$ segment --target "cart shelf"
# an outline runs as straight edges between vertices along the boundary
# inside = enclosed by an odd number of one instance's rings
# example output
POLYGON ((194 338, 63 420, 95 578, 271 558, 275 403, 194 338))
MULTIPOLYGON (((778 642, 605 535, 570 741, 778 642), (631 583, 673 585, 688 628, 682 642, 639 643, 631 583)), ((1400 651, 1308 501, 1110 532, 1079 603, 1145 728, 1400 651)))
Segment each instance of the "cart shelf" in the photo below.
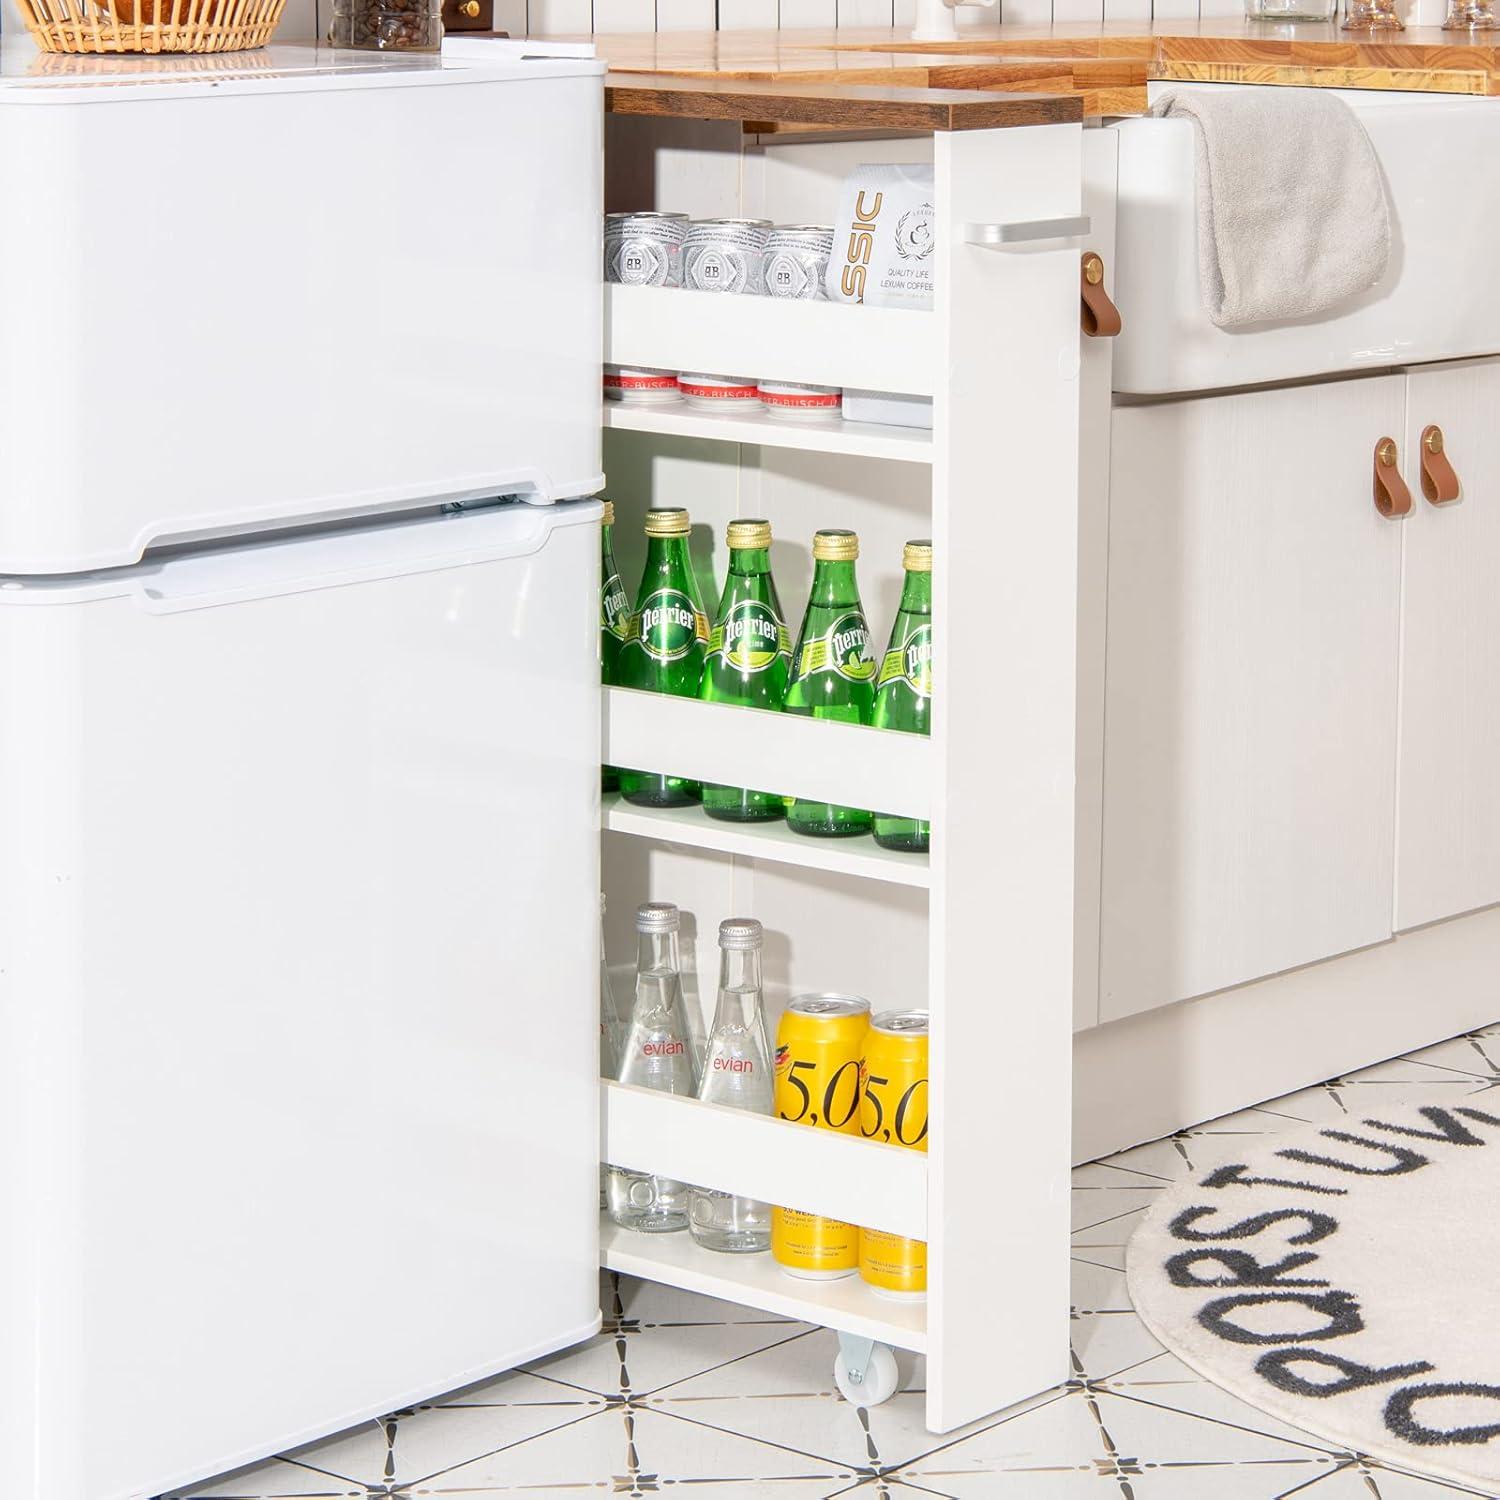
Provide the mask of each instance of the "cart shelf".
POLYGON ((927 1237, 927 1155, 902 1147, 606 1080, 601 1083, 601 1160, 640 1171, 645 1171, 916 1238, 927 1237))
POLYGON ((830 1281, 800 1281, 782 1272, 769 1254, 734 1255, 713 1253, 697 1246, 686 1232, 652 1236, 623 1229, 605 1217, 601 1221, 601 1263, 612 1270, 876 1340, 898 1348, 924 1352, 927 1345, 925 1303, 900 1303, 877 1296, 856 1276, 830 1281))
POLYGON ((933 395, 938 379, 936 320, 932 311, 855 306, 819 301, 716 294, 678 289, 611 284, 605 287, 605 363, 684 371, 731 374, 916 395, 933 395))
POLYGON ((607 830, 660 841, 924 889, 930 885, 929 856, 882 849, 869 835, 837 840, 811 838, 792 832, 783 820, 753 825, 712 820, 697 806, 667 809, 637 808, 613 793, 603 799, 602 824, 607 830))
MULTIPOLYGON (((878 808, 895 815, 931 820, 933 745, 927 737, 747 708, 609 687, 604 692, 604 759, 607 764, 678 775, 734 786, 773 787, 790 794, 857 807, 878 808)), ((805 859, 789 861, 817 867, 818 858, 811 851, 805 859)))
POLYGON ((758 409, 746 414, 726 415, 695 409, 684 402, 658 406, 634 406, 606 402, 603 419, 606 430, 638 432, 923 464, 932 463, 933 444, 930 430, 844 420, 841 416, 794 420, 771 416, 758 409))
MULTIPOLYGON (((902 540, 928 534, 935 547, 933 626, 942 668, 931 738, 619 689, 604 689, 604 763, 921 817, 937 825, 929 860, 883 859, 860 840, 823 845, 785 831, 712 824, 696 809, 663 814, 606 803, 602 860, 614 927, 643 898, 683 902, 694 1003, 706 1011, 712 988, 716 920, 740 911, 765 921, 772 995, 832 987, 864 994, 876 1009, 924 1005, 930 1012, 930 1139, 926 1156, 806 1127, 605 1085, 605 1156, 625 1165, 926 1240, 931 1281, 926 1305, 884 1301, 855 1279, 799 1284, 765 1256, 714 1255, 681 1234, 650 1237, 603 1226, 602 1263, 633 1274, 926 1353, 926 1425, 948 1432, 1067 1378, 1067 1184, 1076 891, 1089 891, 1092 827, 1075 823, 1077 772, 1099 748, 1080 739, 1079 413, 1083 374, 1108 392, 1108 368, 1077 330, 1081 243, 1055 234, 1082 221, 1081 129, 1055 126, 952 132, 890 145, 894 160, 934 162, 932 309, 921 311, 618 286, 606 288, 606 362, 932 396, 932 434, 669 407, 607 410, 611 449, 611 481, 632 525, 643 506, 682 506, 717 538, 733 518, 763 515, 783 537, 826 523, 861 535, 867 596, 890 612, 902 540)), ((784 224, 811 220, 871 147, 841 141, 679 137, 662 121, 657 135, 631 139, 630 183, 651 188, 639 207, 737 213, 784 224)), ((786 557, 802 588, 807 559, 786 557)))

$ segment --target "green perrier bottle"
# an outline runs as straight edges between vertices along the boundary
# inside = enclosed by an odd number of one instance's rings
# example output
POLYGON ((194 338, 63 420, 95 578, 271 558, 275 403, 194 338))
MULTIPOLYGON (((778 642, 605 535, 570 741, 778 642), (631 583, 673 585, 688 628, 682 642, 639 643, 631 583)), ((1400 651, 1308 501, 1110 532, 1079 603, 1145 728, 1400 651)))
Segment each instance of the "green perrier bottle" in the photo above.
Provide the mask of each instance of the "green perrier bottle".
MULTIPOLYGON (((877 680, 873 719, 874 727, 929 735, 930 731, 933 681, 932 599, 931 586, 932 546, 929 540, 907 541, 903 552, 904 584, 898 611, 877 680)), ((930 824, 924 820, 876 814, 874 821, 875 842, 888 849, 922 853, 929 848, 930 824)))
MULTIPOLYGON (((601 680, 604 685, 617 685, 619 653, 630 632, 630 609, 614 558, 612 540, 614 521, 613 503, 605 498, 601 523, 601 589, 600 594, 601 680)), ((603 766, 600 789, 606 793, 618 788, 618 770, 611 766, 603 766)))
MULTIPOLYGON (((857 586, 855 564, 859 551, 857 534, 844 530, 820 530, 814 537, 815 570, 810 597, 792 661, 792 676, 787 692, 784 711, 856 724, 871 723, 876 665, 869 648, 868 629, 857 586)), ((796 832, 817 836, 836 837, 867 833, 873 824, 870 812, 798 798, 787 810, 788 825, 796 832)))
MULTIPOLYGON (((711 633, 700 696, 706 701, 780 710, 784 701, 790 661, 790 641, 770 569, 771 526, 765 520, 736 520, 728 526, 729 568, 715 624, 711 633)), ((779 795, 706 783, 701 791, 704 811, 714 818, 744 822, 776 819, 785 814, 785 800, 779 795)))
MULTIPOLYGON (((684 508, 664 508, 646 512, 647 558, 629 633, 616 665, 618 686, 686 697, 698 697, 709 631, 691 565, 689 549, 690 517, 684 508)), ((618 772, 621 792, 627 801, 648 806, 679 806, 699 799, 699 783, 678 776, 622 769, 618 772)))

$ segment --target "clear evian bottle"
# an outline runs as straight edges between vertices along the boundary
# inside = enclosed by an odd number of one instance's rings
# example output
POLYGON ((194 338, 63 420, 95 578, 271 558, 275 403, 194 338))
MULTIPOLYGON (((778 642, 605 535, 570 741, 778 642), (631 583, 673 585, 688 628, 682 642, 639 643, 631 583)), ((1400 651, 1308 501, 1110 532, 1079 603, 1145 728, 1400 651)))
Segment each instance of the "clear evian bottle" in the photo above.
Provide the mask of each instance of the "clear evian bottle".
MULTIPOLYGON (((678 944, 679 910, 673 903, 653 902, 639 906, 637 913, 638 954, 635 999, 626 1036, 620 1050, 617 1081, 677 1095, 692 1096, 696 1087, 692 1054, 681 990, 678 944)), ((608 1207, 611 1218, 625 1228, 646 1232, 671 1232, 687 1227, 687 1186, 682 1182, 610 1165, 608 1185, 608 1207)))
MULTIPOLYGON (((698 1092, 700 1101, 768 1115, 772 1112, 774 1080, 763 1016, 761 962, 763 931, 760 921, 739 917, 720 923, 721 966, 717 1002, 698 1092)), ((714 1189, 693 1187, 689 1195, 689 1228, 694 1241, 710 1250, 735 1253, 764 1251, 770 1248, 771 1205, 714 1189)))

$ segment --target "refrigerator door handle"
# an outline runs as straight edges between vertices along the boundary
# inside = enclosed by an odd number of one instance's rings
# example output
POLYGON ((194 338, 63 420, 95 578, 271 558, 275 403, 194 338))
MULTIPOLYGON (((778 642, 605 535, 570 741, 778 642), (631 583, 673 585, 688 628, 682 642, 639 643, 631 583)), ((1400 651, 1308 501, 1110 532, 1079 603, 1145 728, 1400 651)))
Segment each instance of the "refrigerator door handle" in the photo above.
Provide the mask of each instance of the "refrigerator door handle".
POLYGON ((596 521, 603 510, 597 502, 587 501, 542 508, 521 504, 488 507, 383 525, 344 528, 272 541, 261 540, 168 558, 136 569, 131 594, 138 606, 152 613, 167 614, 515 557, 527 557, 543 549, 555 527, 596 521))

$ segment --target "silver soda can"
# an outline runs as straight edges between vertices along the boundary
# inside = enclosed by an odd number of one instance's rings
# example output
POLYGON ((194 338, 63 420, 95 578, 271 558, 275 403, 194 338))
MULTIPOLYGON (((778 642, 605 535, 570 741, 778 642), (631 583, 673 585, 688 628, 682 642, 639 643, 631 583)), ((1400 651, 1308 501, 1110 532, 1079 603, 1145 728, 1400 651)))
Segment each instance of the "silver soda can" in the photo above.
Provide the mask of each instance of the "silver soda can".
POLYGON ((764 259, 767 239, 771 228, 770 221, 726 218, 697 221, 691 223, 684 248, 682 285, 690 289, 738 294, 763 294, 765 290, 764 259))
POLYGON ((677 287, 681 285, 681 251, 688 232, 689 221, 685 213, 632 212, 606 214, 604 233, 604 272, 606 281, 634 285, 677 287))
POLYGON ((834 232, 831 226, 796 225, 775 227, 769 235, 765 255, 766 292, 773 297, 808 299, 825 299, 824 278, 832 250, 834 232))

